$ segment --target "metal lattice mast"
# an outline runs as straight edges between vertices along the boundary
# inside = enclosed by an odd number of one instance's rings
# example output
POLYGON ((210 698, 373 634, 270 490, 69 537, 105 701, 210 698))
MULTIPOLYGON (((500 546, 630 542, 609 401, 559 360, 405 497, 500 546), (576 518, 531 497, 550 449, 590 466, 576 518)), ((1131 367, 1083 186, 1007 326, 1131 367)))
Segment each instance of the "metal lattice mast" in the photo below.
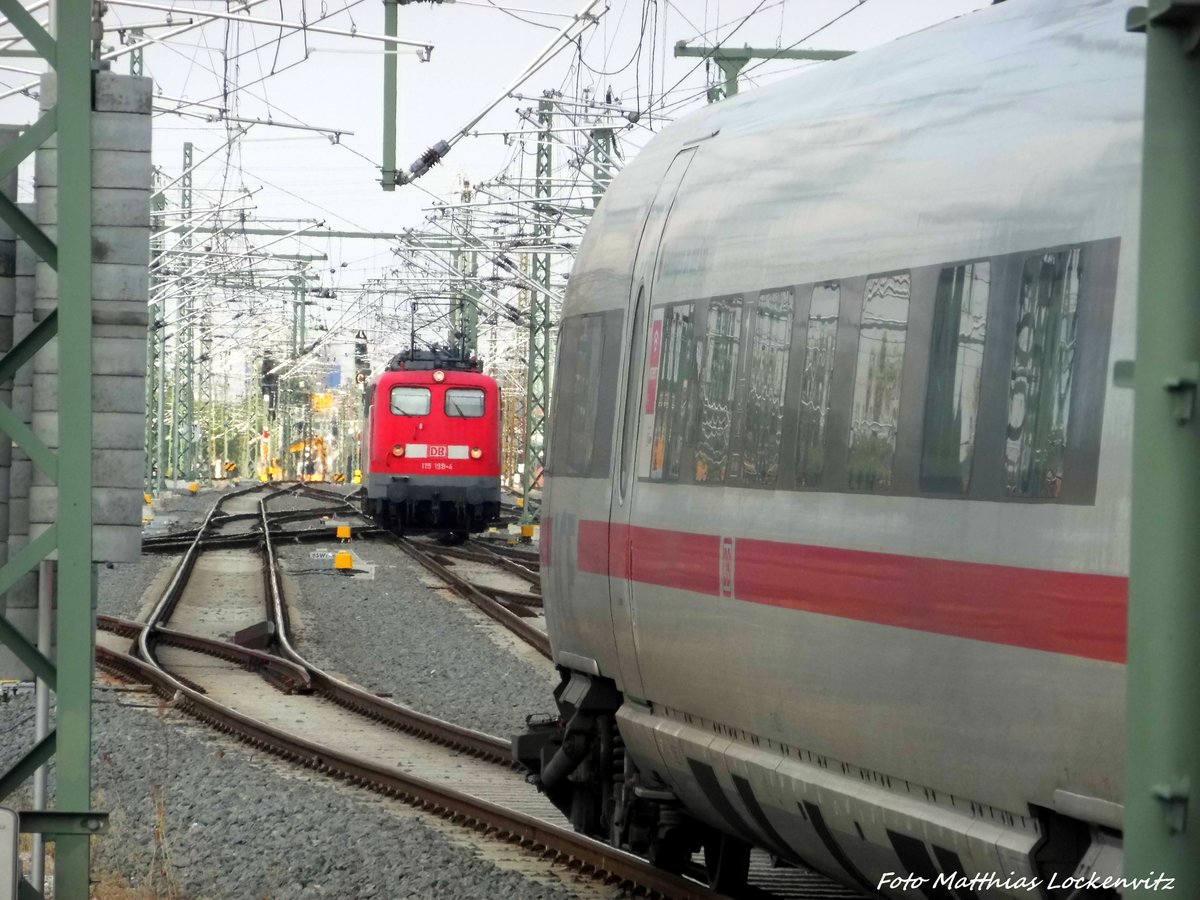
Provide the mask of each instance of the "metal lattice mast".
MULTIPOLYGON (((174 477, 188 479, 194 476, 196 466, 195 389, 195 300, 191 280, 185 277, 181 284, 182 295, 178 304, 174 330, 176 337, 175 343, 172 428, 172 468, 174 477)), ((190 228, 192 205, 192 185, 193 143, 185 142, 183 149, 183 172, 180 182, 180 210, 184 229, 190 228)), ((191 248, 191 238, 185 232, 179 243, 181 250, 191 248)), ((181 255, 181 267, 188 266, 188 257, 181 255)))
POLYGON ((143 48, 136 45, 141 43, 144 39, 145 33, 143 29, 139 28, 134 28, 129 30, 129 42, 136 46, 129 54, 130 66, 130 75, 135 76, 144 76, 144 59, 143 48))
MULTIPOLYGON (((532 278, 539 288, 530 291, 524 466, 522 482, 524 501, 522 522, 526 524, 538 521, 538 509, 532 498, 532 490, 540 489, 545 463, 545 425, 549 399, 549 357, 551 314, 550 279, 550 253, 537 251, 532 257, 532 278)), ((552 197, 553 139, 553 118, 554 106, 550 91, 539 102, 537 116, 538 132, 534 195, 537 200, 547 201, 552 197)), ((534 203, 536 217, 535 233, 536 243, 542 248, 553 240, 553 211, 542 203, 534 203)))
POLYGON ((453 228, 455 235, 462 235, 463 239, 451 252, 451 263, 454 276, 459 279, 454 295, 453 306, 451 312, 450 343, 461 350, 465 356, 475 356, 478 352, 478 312, 479 292, 477 280, 478 272, 478 250, 468 248, 467 240, 471 237, 473 222, 470 207, 465 205, 470 203, 474 195, 470 182, 464 180, 459 193, 459 200, 465 207, 456 213, 453 228))
POLYGON ((599 127, 590 131, 589 140, 593 171, 593 208, 598 207, 601 199, 613 177, 615 145, 615 136, 614 129, 610 127, 599 127))
MULTIPOLYGON (((166 431, 165 413, 165 370, 166 356, 165 333, 165 310, 162 300, 156 296, 156 284, 158 280, 158 265, 163 252, 163 238, 154 236, 151 247, 151 268, 148 312, 147 359, 145 486, 147 491, 160 490, 165 473, 164 443, 166 431)), ((159 174, 156 168, 154 176, 156 191, 151 202, 151 227, 160 231, 164 222, 165 196, 156 190, 159 174)))
POLYGON ((215 405, 212 352, 213 346, 211 312, 206 308, 202 314, 196 309, 199 352, 194 361, 193 376, 195 380, 196 436, 196 460, 194 473, 206 482, 210 481, 212 476, 212 461, 215 456, 215 423, 213 419, 215 405))
POLYGON ((53 663, 1 615, 0 638, 56 695, 56 726, 0 777, 0 801, 7 797, 39 766, 56 759, 55 812, 22 816, 22 830, 56 835, 55 895, 63 900, 85 900, 89 895, 90 833, 103 827, 104 816, 89 813, 91 798, 91 688, 94 652, 93 475, 92 296, 92 2, 64 0, 54 8, 52 37, 17 0, 0 0, 0 9, 38 54, 54 67, 56 102, 3 153, 0 170, 9 172, 54 134, 57 141, 57 237, 53 240, 12 201, 0 196, 0 216, 57 276, 57 307, 46 315, 0 361, 0 381, 6 380, 57 337, 58 420, 72 436, 53 451, 5 405, 0 410, 0 428, 27 453, 36 468, 56 486, 55 521, 36 535, 0 569, 0 588, 6 590, 56 551, 58 572, 57 661, 53 663))
MULTIPOLYGON (((1168 876, 1182 897, 1200 893, 1200 818, 1191 794, 1200 790, 1200 718, 1195 713, 1195 699, 1200 689, 1200 618, 1196 612, 1200 587, 1200 557, 1194 552, 1200 523, 1200 413, 1200 309, 1196 301, 1200 283, 1200 166, 1195 151, 1200 142, 1200 57, 1196 52, 1200 10, 1192 1, 1162 0, 1129 12, 1128 28, 1146 33, 1147 57, 1135 363, 1118 364, 1117 377, 1134 385, 1134 407, 1128 648, 1127 753, 1124 805, 1124 874, 1133 878, 1168 876)), ((1128 892, 1127 898, 1160 896, 1153 886, 1128 892)))

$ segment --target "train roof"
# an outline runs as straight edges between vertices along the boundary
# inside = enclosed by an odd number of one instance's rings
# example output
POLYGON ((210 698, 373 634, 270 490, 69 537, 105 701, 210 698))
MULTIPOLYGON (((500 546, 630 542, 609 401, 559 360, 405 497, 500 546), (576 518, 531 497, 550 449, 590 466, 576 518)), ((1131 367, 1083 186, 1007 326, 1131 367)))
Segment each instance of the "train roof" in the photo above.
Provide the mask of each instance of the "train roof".
POLYGON ((367 390, 372 391, 380 387, 389 387, 400 384, 441 384, 458 387, 467 386, 488 389, 497 385, 495 379, 477 370, 444 368, 395 369, 389 368, 370 377, 367 390), (440 380, 434 379, 434 372, 444 372, 444 378, 440 380))
POLYGON ((676 155, 692 147, 661 243, 653 303, 745 292, 1113 236, 1129 231, 1141 155, 1145 39, 1124 31, 1125 4, 1111 0, 1010 0, 836 61, 819 63, 788 79, 715 103, 664 129, 615 177, 588 227, 571 273, 564 316, 629 305, 634 258, 648 211, 676 155))
POLYGON ((386 366, 386 371, 429 371, 433 370, 482 372, 482 362, 476 356, 466 357, 454 349, 433 347, 428 349, 415 348, 398 352, 386 366))

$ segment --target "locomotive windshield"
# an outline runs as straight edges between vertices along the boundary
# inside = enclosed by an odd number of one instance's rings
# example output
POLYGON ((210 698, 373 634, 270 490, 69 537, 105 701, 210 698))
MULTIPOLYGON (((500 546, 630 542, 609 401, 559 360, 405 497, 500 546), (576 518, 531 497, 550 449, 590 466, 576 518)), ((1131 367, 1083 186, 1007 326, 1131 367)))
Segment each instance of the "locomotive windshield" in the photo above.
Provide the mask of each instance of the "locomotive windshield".
POLYGON ((392 388, 390 399, 390 408, 393 415, 408 416, 424 416, 430 412, 430 402, 431 392, 427 387, 397 386, 392 388))
POLYGON ((461 417, 474 418, 483 417, 485 413, 485 396, 483 390, 458 388, 459 389, 447 389, 445 396, 445 412, 448 417, 461 417))

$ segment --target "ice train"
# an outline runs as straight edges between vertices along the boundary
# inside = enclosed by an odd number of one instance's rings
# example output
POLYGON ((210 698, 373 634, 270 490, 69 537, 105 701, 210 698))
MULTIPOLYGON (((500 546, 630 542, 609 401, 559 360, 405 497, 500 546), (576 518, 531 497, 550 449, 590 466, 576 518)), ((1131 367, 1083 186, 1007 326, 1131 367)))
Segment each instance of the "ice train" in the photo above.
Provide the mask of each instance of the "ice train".
POLYGON ((542 531, 544 595, 555 660, 562 676, 555 715, 533 720, 513 751, 580 829, 678 868, 702 848, 715 885, 737 886, 751 844, 881 896, 969 899, 1032 895, 1017 880, 1055 877, 1120 871, 1132 395, 1111 385, 1111 363, 1133 357, 1145 39, 1123 31, 1124 2, 1012 0, 706 108, 663 131, 613 182, 582 241, 563 311, 542 531), (887 872, 930 879, 918 893, 879 883, 887 872))

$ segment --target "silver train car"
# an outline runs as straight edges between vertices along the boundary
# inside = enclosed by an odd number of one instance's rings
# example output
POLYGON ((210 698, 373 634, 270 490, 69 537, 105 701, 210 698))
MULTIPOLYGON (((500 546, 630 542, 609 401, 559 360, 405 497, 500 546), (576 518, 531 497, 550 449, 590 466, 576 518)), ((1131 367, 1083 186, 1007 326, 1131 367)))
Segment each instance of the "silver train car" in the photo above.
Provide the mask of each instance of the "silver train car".
POLYGON ((580 829, 678 869, 702 849, 714 885, 736 887, 751 844, 880 896, 945 898, 1060 896, 1064 877, 1120 872, 1132 394, 1110 384, 1111 363, 1133 357, 1145 39, 1123 31, 1123 1, 1009 1, 706 108, 665 130, 614 180, 581 245, 563 312, 542 535, 545 606, 560 681, 556 714, 532 719, 513 752, 580 829))

